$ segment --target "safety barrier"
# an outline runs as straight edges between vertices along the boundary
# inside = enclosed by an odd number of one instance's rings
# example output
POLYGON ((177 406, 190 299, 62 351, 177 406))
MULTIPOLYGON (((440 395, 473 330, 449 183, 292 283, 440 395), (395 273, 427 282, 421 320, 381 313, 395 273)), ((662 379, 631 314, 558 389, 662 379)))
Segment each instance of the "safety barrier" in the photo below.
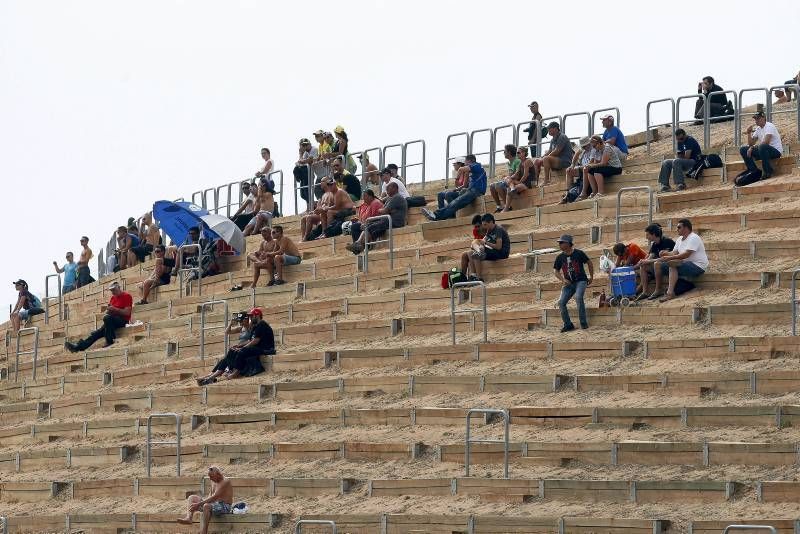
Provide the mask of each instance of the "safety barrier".
POLYGON ((0 527, 2 527, 0 530, 0 534, 8 534, 8 521, 6 517, 7 516, 0 516, 0 527))
MULTIPOLYGON (((191 244, 185 244, 178 247, 177 259, 179 283, 179 296, 181 299, 184 295, 184 276, 188 273, 197 273, 198 291, 198 296, 202 295, 202 265, 204 257, 203 252, 199 244, 193 243, 191 244), (195 249, 198 251, 197 258, 197 267, 183 267, 183 252, 188 249, 195 249)), ((191 280, 190 278, 189 284, 191 284, 191 280)))
MULTIPOLYGON (((366 154, 368 159, 372 163, 376 163, 370 159, 370 153, 377 152, 377 162, 376 166, 378 170, 383 169, 384 164, 382 147, 374 147, 356 152, 356 154, 366 154)), ((359 164, 361 171, 354 174, 359 178, 363 188, 367 185, 368 181, 367 176, 366 166, 363 159, 361 159, 359 164)))
POLYGON ((493 179, 496 175, 496 169, 498 158, 497 159, 498 154, 504 155, 505 149, 505 143, 498 143, 498 133, 509 128, 512 135, 511 141, 507 144, 511 144, 517 147, 517 130, 514 124, 506 124, 494 128, 492 132, 493 146, 492 154, 490 160, 490 170, 489 177, 493 179))
POLYGON ((445 175, 445 188, 449 187, 450 166, 452 161, 469 153, 470 144, 468 132, 457 132, 448 135, 446 139, 446 161, 444 177, 445 175), (465 142, 465 149, 464 154, 456 156, 451 156, 451 141, 464 136, 465 142))
POLYGON ((49 324, 49 318, 50 314, 49 309, 50 300, 49 287, 49 279, 55 277, 57 281, 58 293, 57 291, 58 309, 58 317, 60 321, 63 320, 63 300, 61 279, 59 274, 52 274, 45 277, 45 297, 44 302, 45 320, 45 324, 49 324))
POLYGON ((487 295, 485 282, 479 281, 468 281, 466 282, 459 282, 451 285, 450 290, 450 309, 451 331, 452 344, 456 345, 456 326, 455 317, 457 313, 464 313, 481 312, 483 320, 483 343, 488 342, 488 325, 487 302, 487 295), (469 308, 456 310, 455 295, 456 289, 466 288, 480 287, 482 291, 482 308, 469 308))
POLYGON ((619 107, 610 107, 596 110, 592 112, 591 119, 591 128, 590 135, 594 135, 594 126, 596 122, 596 118, 598 114, 610 112, 615 112, 615 126, 620 127, 620 121, 621 117, 619 107))
POLYGON ((580 117, 585 116, 587 123, 587 135, 592 135, 592 115, 587 110, 582 112, 577 112, 565 114, 562 119, 561 126, 561 130, 571 141, 580 139, 583 135, 574 136, 570 136, 567 130, 567 119, 570 117, 580 117))
POLYGON ((421 167, 421 183, 424 190, 426 178, 425 170, 426 164, 426 145, 424 139, 418 139, 403 143, 402 156, 401 175, 405 183, 407 176, 408 169, 412 167, 421 167), (421 145, 421 161, 412 163, 408 163, 408 147, 415 145, 421 145))
POLYGON ((498 444, 502 443, 504 448, 503 477, 509 479, 509 454, 510 434, 509 432, 510 420, 508 411, 504 409, 469 409, 466 415, 465 450, 465 477, 469 477, 469 473, 471 461, 471 443, 494 444, 498 444), (503 419, 503 440, 498 440, 479 439, 475 440, 471 439, 471 429, 470 420, 473 414, 494 415, 500 415, 503 419))
POLYGON ((488 164, 490 169, 494 169, 494 159, 495 141, 492 128, 483 128, 474 130, 469 133, 467 154, 471 154, 475 156, 479 163, 480 161, 480 157, 485 155, 489 157, 489 161, 488 164), (481 134, 488 134, 488 149, 486 150, 476 152, 476 147, 475 138, 481 134))
POLYGON ((32 354, 32 379, 36 381, 39 340, 39 327, 27 327, 19 329, 18 333, 17 331, 15 354, 15 382, 18 381, 20 362, 20 355, 32 354), (26 332, 32 332, 34 337, 33 344, 33 349, 22 351, 20 346, 22 334, 26 332))
POLYGON ((668 98, 663 98, 651 101, 648 102, 646 108, 646 127, 645 131, 646 145, 646 150, 649 155, 650 153, 650 146, 651 142, 650 137, 650 128, 655 125, 651 121, 651 105, 666 102, 670 103, 671 118, 670 129, 670 135, 672 139, 673 153, 677 151, 677 142, 674 135, 676 116, 676 100, 670 97, 668 98))
POLYGON ((302 534, 302 528, 304 525, 311 526, 329 526, 331 529, 331 534, 337 534, 337 527, 335 522, 330 520, 298 520, 295 524, 293 532, 296 534, 302 534))
POLYGON ((652 223, 653 217, 653 191, 651 186, 636 186, 632 187, 624 187, 619 190, 616 197, 615 234, 615 242, 619 242, 620 238, 620 222, 622 218, 640 217, 646 215, 648 216, 648 225, 652 223), (627 214, 623 215, 620 213, 621 209, 621 197, 623 193, 630 191, 647 191, 648 195, 648 213, 643 213, 627 214))
POLYGON ((797 284, 797 278, 800 273, 800 269, 797 269, 792 272, 791 287, 792 326, 791 330, 792 332, 792 336, 797 336, 797 331, 796 327, 797 323, 797 311, 798 301, 796 296, 797 284))
POLYGON ((181 415, 173 412, 161 413, 150 414, 147 419, 146 434, 146 475, 149 479, 151 475, 152 451, 152 445, 176 445, 176 476, 181 477, 181 415), (153 418, 166 418, 169 417, 174 417, 176 422, 176 441, 152 441, 152 422, 153 418))
POLYGON ((389 266, 390 270, 394 270, 393 255, 394 252, 393 247, 392 222, 391 216, 387 214, 371 217, 365 220, 362 229, 364 236, 363 263, 363 272, 368 274, 368 269, 369 261, 368 257, 369 245, 372 245, 380 243, 388 243, 389 261, 389 266), (367 223, 380 220, 385 218, 388 222, 387 237, 386 239, 371 241, 369 240, 370 234, 367 230, 367 223))
POLYGON ((775 527, 767 525, 745 524, 732 524, 734 525, 729 525, 724 529, 723 534, 727 534, 733 530, 766 530, 773 534, 777 534, 777 531, 775 527))
POLYGON ((205 332, 209 330, 213 330, 221 328, 225 328, 226 331, 224 335, 224 350, 223 354, 227 354, 229 343, 229 337, 227 332, 227 328, 229 319, 229 309, 227 300, 221 299, 223 300, 213 300, 201 304, 200 309, 200 359, 203 360, 205 356, 205 332), (216 304, 224 304, 224 321, 222 326, 206 326, 206 311, 210 308, 213 312, 213 306, 216 304))
POLYGON ((766 114, 767 120, 772 121, 774 115, 792 113, 792 112, 796 113, 796 134, 800 140, 800 85, 796 84, 784 84, 770 87, 768 91, 771 95, 776 89, 782 89, 786 90, 791 89, 795 92, 795 110, 790 109, 779 111, 773 111, 773 105, 771 98, 767 99, 766 114))

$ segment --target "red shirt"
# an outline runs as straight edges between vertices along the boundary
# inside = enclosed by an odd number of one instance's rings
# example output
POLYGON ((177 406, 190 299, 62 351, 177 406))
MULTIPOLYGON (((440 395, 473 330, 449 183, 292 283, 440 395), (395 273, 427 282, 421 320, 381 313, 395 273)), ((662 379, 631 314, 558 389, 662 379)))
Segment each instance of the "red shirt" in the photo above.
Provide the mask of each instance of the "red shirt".
POLYGON ((370 204, 362 203, 358 208, 358 217, 361 222, 365 222, 369 218, 380 215, 380 211, 384 206, 382 202, 376 198, 370 204))
MULTIPOLYGON (((119 309, 130 308, 132 309, 133 305, 133 301, 132 296, 126 292, 122 292, 118 295, 112 295, 110 300, 109 305, 119 309)), ((126 322, 130 322, 131 315, 130 313, 126 316, 121 316, 125 318, 126 322)))
POLYGON ((630 243, 626 248, 625 253, 617 258, 616 266, 628 266, 637 264, 640 261, 645 259, 648 255, 639 247, 634 243, 630 243))

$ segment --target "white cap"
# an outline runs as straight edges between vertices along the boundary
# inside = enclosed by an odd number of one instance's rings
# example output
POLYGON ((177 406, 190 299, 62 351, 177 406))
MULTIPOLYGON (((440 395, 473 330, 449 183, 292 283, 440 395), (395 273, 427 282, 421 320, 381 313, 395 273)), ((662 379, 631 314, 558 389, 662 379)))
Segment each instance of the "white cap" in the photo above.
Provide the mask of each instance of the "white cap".
POLYGON ((459 163, 464 164, 465 162, 465 158, 463 157, 457 157, 456 159, 455 157, 454 163, 459 163))

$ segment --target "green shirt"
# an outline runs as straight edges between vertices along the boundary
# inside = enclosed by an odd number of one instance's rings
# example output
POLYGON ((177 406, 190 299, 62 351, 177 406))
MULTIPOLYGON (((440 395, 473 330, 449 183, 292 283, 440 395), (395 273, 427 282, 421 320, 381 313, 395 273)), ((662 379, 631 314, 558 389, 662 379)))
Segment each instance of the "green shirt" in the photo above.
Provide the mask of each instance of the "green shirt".
POLYGON ((514 175, 517 171, 519 168, 521 164, 521 160, 517 157, 516 156, 513 160, 507 163, 508 171, 509 171, 509 175, 514 175))

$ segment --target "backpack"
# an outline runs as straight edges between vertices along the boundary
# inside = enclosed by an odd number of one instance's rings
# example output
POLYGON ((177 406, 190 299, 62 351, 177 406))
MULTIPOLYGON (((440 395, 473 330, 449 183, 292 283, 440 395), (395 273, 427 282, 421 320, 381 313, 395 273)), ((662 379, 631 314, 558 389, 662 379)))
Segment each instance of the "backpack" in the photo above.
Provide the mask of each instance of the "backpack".
POLYGON ((454 284, 463 282, 467 281, 467 278, 458 268, 454 267, 449 271, 442 274, 441 285, 443 289, 447 289, 451 288, 454 284))
POLYGON ((681 295, 695 288, 696 287, 694 283, 685 279, 679 278, 676 283, 674 291, 676 296, 681 295))
POLYGON ((746 170, 736 176, 734 182, 736 187, 742 187, 756 182, 760 180, 762 176, 762 170, 749 171, 751 170, 746 170))
POLYGON ((715 154, 709 154, 700 157, 697 161, 694 166, 687 174, 688 178, 696 179, 700 178, 704 169, 715 168, 720 168, 724 165, 719 155, 715 154))
POLYGON ((35 295, 34 294, 29 292, 28 297, 30 309, 40 309, 42 308, 42 304, 40 299, 35 295))

